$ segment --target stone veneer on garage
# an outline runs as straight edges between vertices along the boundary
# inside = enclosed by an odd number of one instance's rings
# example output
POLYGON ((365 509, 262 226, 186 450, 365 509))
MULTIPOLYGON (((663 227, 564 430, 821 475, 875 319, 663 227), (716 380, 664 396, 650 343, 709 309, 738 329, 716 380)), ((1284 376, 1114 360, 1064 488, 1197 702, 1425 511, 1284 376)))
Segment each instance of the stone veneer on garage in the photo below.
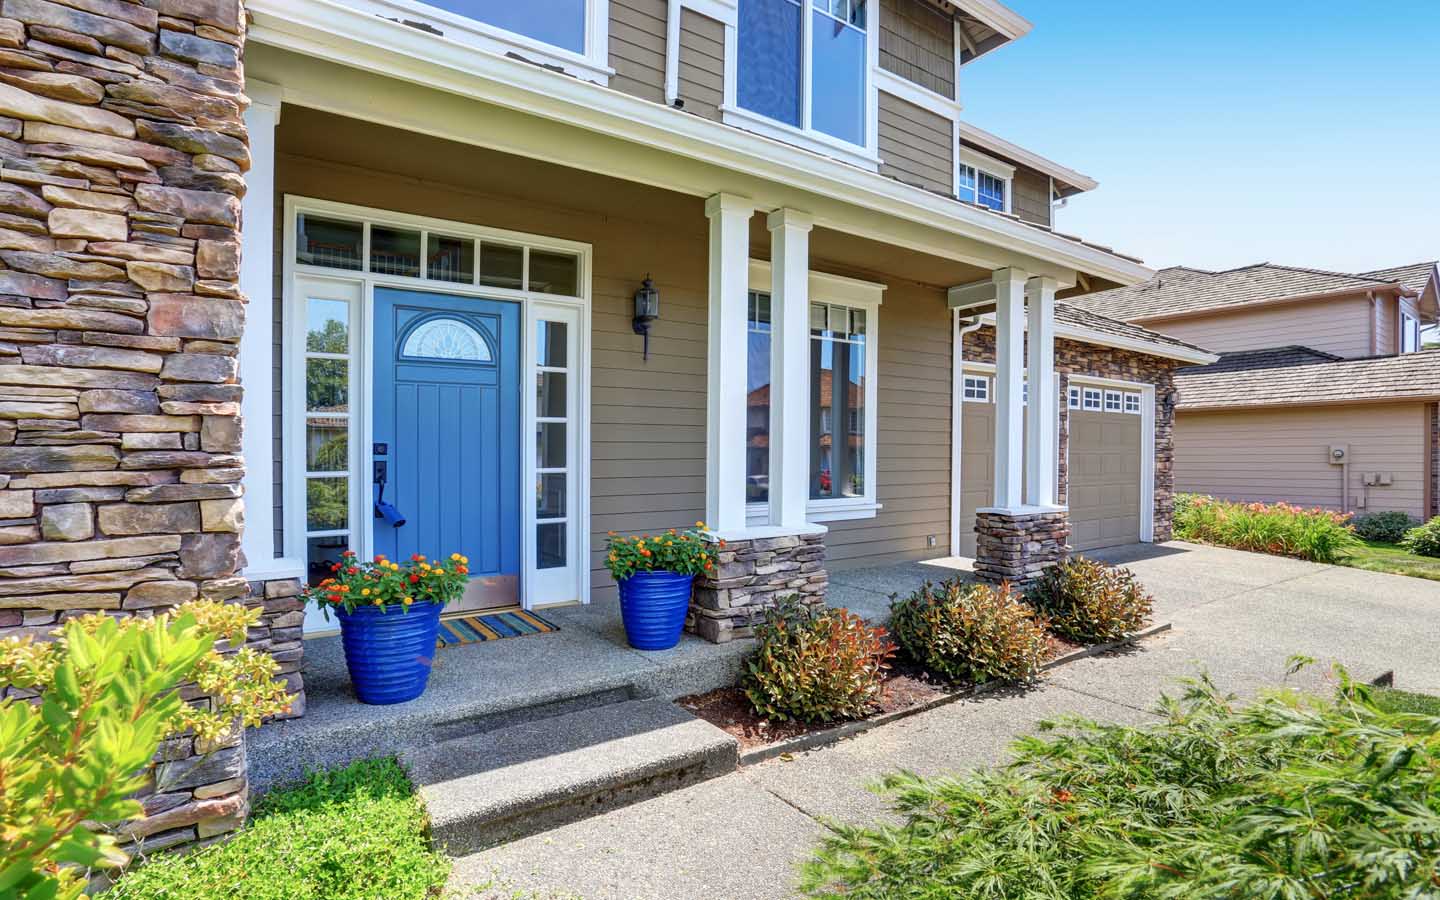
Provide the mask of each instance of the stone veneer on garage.
MULTIPOLYGON (((61 620, 87 612, 146 616, 196 597, 259 606, 265 615, 249 642, 274 654, 298 691, 302 611, 296 581, 250 584, 240 573, 243 518, 240 401, 236 361, 246 307, 238 287, 242 174, 249 166, 240 56, 245 25, 240 0, 0 0, 0 637, 50 634, 61 620)), ((238 736, 219 747, 199 747, 187 736, 164 745, 143 803, 150 818, 123 831, 150 849, 212 838, 240 825, 248 805, 243 741, 238 736)))
MULTIPOLYGON (((1169 541, 1172 535, 1174 500, 1173 449, 1174 411, 1177 398, 1173 371, 1188 364, 1172 359, 1058 338, 1055 345, 1055 366, 1059 384, 1059 502, 1066 502, 1068 483, 1067 458, 1069 431, 1068 389, 1070 375, 1085 375, 1155 385, 1154 444, 1155 476, 1153 522, 1155 542, 1169 541)), ((963 359, 968 362, 994 363, 994 330, 987 326, 964 336, 963 359)))
POLYGON ((686 629, 712 642, 719 643, 752 636, 754 626, 779 599, 794 594, 810 606, 823 604, 828 580, 824 560, 824 532, 800 536, 785 536, 728 541, 718 551, 718 564, 713 576, 697 578, 686 629))

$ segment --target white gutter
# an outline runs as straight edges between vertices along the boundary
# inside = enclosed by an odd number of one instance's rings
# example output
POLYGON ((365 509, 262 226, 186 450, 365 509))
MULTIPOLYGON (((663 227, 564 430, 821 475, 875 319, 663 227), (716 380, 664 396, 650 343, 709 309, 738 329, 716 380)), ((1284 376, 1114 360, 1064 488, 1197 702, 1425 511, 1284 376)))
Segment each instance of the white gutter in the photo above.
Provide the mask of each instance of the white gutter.
POLYGON ((1099 183, 1090 177, 1048 159, 965 122, 961 121, 959 125, 961 144, 968 144, 1013 160, 1018 163, 1085 192, 1098 188, 1099 183))
MULTIPOLYGON (((1173 359, 1197 365, 1206 365, 1219 361, 1220 357, 1216 354, 1163 342, 1155 342, 1123 336, 1058 321, 1055 325, 1056 336, 1094 345, 1115 348, 1165 358, 1173 359)), ((995 327, 994 312, 983 314, 980 318, 984 324, 995 327)))
MULTIPOLYGON (((246 4, 254 19, 250 37, 258 42, 598 132, 831 198, 837 197, 854 206, 933 227, 1013 253, 1027 255, 1126 285, 1149 279, 1155 273, 1143 265, 1024 224, 806 150, 577 79, 544 71, 529 63, 496 55, 326 0, 251 0, 246 4)), ((283 85, 289 98, 291 88, 303 91, 304 85, 283 85)))

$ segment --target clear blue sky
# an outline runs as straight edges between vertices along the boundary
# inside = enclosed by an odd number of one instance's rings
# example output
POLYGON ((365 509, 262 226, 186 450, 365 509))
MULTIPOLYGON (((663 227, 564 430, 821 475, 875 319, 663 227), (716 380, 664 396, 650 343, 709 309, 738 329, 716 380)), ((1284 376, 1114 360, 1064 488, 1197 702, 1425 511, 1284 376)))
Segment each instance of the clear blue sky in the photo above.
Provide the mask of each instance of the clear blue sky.
POLYGON ((1354 272, 1440 257, 1440 0, 1215 0, 1206 4, 1169 0, 1013 0, 1008 4, 1035 24, 1034 32, 962 69, 961 96, 967 121, 1097 179, 1100 189, 1073 199, 1056 217, 1059 228, 1142 257, 1154 267, 1180 263, 1216 269, 1266 261, 1354 272))

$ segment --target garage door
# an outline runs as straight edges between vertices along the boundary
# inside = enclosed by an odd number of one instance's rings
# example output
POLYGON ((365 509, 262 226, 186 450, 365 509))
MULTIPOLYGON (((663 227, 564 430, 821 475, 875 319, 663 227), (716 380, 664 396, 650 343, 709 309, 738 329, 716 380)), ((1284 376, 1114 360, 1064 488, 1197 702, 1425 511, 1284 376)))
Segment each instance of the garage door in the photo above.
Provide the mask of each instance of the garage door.
MULTIPOLYGON (((972 558, 976 555, 977 539, 975 532, 976 510, 992 505, 994 470, 995 408, 993 400, 993 377, 977 375, 966 376, 966 397, 963 405, 961 479, 961 510, 959 550, 961 556, 972 558)), ((1022 489, 1025 482, 1022 474, 1022 489)))
POLYGON ((1072 547, 1078 551, 1139 542, 1141 533, 1141 435, 1140 394, 1080 386, 1072 390, 1070 401, 1069 478, 1068 500, 1072 547))

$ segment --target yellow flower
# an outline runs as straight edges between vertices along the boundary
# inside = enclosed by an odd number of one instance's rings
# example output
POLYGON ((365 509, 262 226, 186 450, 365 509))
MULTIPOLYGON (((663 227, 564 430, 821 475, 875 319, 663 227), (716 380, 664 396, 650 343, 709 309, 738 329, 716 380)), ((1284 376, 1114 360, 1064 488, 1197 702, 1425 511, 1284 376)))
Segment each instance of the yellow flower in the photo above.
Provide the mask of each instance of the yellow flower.
POLYGON ((703 521, 697 521, 694 527, 703 529, 705 526, 703 521))
POLYGON ((373 602, 375 606, 383 606, 383 600, 377 597, 373 602))
POLYGON ((462 555, 459 560, 462 565, 468 565, 469 561, 468 557, 462 555))
POLYGON ((368 596, 371 594, 371 590, 368 588, 364 588, 361 592, 361 596, 368 596))
POLYGON ((452 553, 449 558, 453 561, 460 561, 460 554, 456 553, 452 553))
POLYGON ((409 596, 405 596, 402 601, 403 604, 407 606, 413 604, 413 597, 409 596))
POLYGON ((434 575, 442 576, 446 574, 444 569, 438 568, 434 570, 434 575))

